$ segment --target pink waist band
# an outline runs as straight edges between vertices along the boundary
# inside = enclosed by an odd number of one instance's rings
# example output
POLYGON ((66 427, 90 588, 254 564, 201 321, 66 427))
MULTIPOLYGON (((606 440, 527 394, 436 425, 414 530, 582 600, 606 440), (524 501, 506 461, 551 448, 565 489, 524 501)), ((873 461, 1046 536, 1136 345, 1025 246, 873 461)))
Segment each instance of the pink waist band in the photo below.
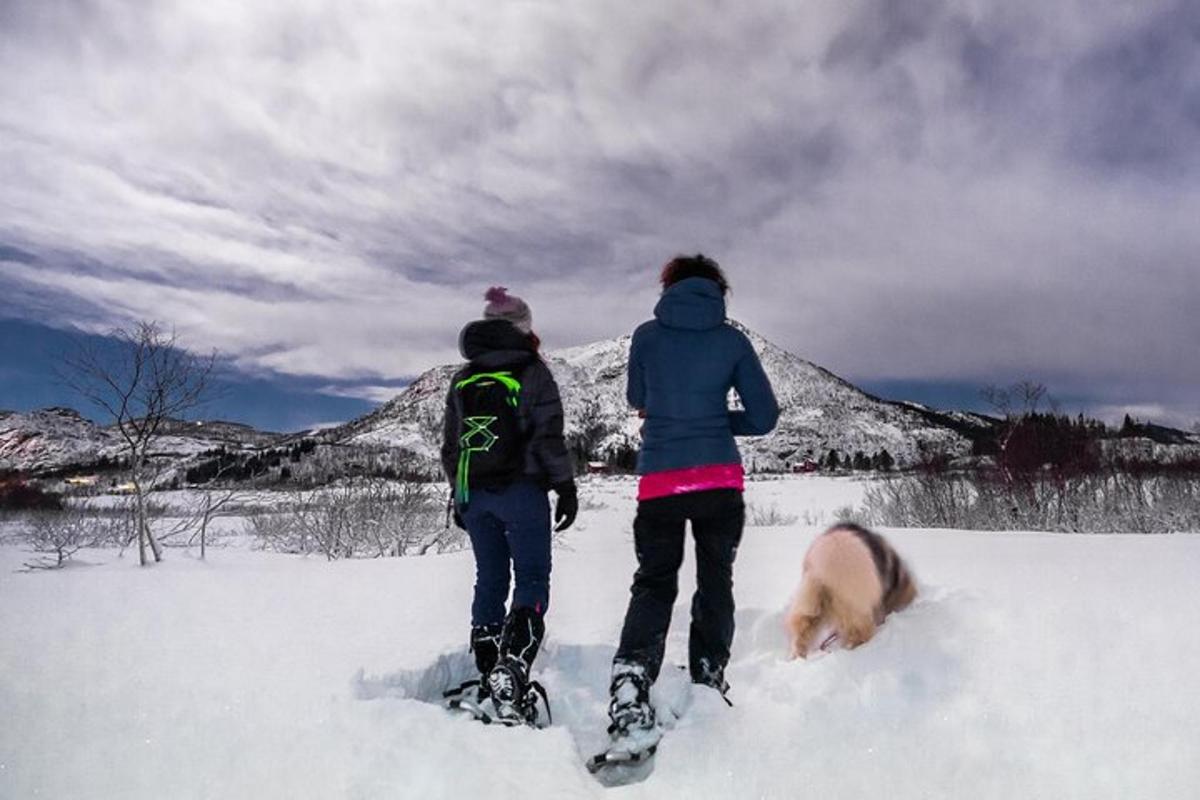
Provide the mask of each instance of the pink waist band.
POLYGON ((705 465, 651 473, 642 476, 639 483, 637 500, 642 501, 681 494, 719 489, 729 489, 744 490, 744 473, 741 464, 720 464, 718 465, 705 465))

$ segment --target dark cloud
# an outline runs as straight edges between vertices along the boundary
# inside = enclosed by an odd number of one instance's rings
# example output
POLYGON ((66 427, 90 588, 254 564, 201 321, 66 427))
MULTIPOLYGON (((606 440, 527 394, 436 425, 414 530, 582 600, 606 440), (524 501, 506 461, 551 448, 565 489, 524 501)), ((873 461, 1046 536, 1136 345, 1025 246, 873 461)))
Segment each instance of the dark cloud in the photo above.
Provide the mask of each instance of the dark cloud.
POLYGON ((37 257, 32 254, 16 247, 0 243, 0 262, 7 261, 23 264, 33 264, 37 262, 37 257))
POLYGON ((875 0, 860 5, 837 35, 833 38, 823 56, 823 64, 826 69, 852 68, 865 71, 877 70, 890 65, 907 49, 927 40, 943 29, 948 13, 948 4, 942 0, 914 0, 898 3, 885 0, 875 0))
POLYGON ((1105 405, 1157 403, 1180 415, 1200 378, 1185 354, 1200 337, 1191 308, 1200 296, 1193 254, 1199 250, 1200 9, 1181 0, 1123 4, 1029 0, 974 5, 935 0, 787 3, 476 4, 468 15, 431 0, 410 5, 58 3, 0 2, 0 72, 20 78, 0 84, 0 239, 6 246, 0 289, 22 314, 82 314, 92 328, 138 316, 170 316, 202 342, 236 354, 243 367, 381 387, 454 355, 454 336, 488 284, 505 284, 533 302, 540 332, 551 347, 624 332, 650 312, 657 266, 675 252, 705 251, 723 260, 735 282, 734 313, 801 354, 856 378, 952 385, 1034 377, 1105 405))
POLYGON ((1172 177, 1175 170, 1186 169, 1193 175, 1200 158, 1200 6, 1188 0, 1180 0, 1115 36, 1083 55, 1065 74, 1066 95, 1073 98, 1072 108, 1080 113, 1068 146, 1082 157, 1115 168, 1150 171, 1158 178, 1172 177))

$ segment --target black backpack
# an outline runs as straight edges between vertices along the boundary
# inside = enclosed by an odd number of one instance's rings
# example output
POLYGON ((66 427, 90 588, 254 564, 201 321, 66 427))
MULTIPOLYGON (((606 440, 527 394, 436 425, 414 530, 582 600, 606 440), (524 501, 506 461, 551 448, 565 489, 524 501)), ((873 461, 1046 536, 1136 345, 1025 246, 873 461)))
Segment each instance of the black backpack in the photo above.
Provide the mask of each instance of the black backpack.
POLYGON ((511 371, 481 371, 469 373, 454 384, 459 410, 458 448, 459 453, 455 485, 455 499, 462 508, 468 504, 471 488, 494 488, 510 484, 523 473, 525 444, 518 416, 521 382, 511 371))

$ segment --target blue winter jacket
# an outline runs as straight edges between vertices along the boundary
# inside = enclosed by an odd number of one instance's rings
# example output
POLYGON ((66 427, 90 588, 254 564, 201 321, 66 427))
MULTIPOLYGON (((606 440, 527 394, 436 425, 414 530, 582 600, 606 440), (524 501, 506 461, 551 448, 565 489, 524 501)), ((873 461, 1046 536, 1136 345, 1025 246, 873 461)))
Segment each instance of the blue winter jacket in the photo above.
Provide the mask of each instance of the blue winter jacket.
POLYGON ((637 469, 642 474, 702 465, 741 463, 734 436, 766 434, 774 428, 780 412, 770 384, 748 337, 727 323, 725 302, 717 283, 703 278, 689 278, 672 285, 662 295, 654 311, 656 318, 637 327, 632 339, 627 378, 627 402, 646 414, 637 469), (727 396, 732 386, 741 399, 744 411, 728 410, 727 396))

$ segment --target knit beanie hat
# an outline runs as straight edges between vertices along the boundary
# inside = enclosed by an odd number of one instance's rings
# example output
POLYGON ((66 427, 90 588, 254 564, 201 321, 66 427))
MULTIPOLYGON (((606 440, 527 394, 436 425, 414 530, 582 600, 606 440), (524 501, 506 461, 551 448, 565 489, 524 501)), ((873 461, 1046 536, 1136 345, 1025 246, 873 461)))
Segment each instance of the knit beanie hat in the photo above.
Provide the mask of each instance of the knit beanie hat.
POLYGON ((487 302, 484 312, 484 319, 500 319, 507 320, 522 332, 527 334, 531 332, 532 324, 532 315, 529 307, 521 298, 508 294, 506 287, 492 287, 484 294, 487 302))

